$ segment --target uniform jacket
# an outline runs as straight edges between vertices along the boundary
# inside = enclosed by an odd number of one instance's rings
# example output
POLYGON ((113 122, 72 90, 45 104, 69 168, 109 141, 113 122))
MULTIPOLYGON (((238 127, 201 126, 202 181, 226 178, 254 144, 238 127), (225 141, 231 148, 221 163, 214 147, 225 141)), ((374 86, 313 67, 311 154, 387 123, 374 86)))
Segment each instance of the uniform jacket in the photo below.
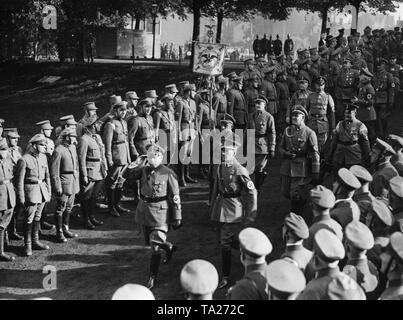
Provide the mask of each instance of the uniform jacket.
MULTIPOLYGON (((290 93, 288 87, 287 82, 284 82, 280 81, 276 83, 276 88, 278 96, 279 104, 279 111, 287 112, 288 108, 289 108, 290 98, 290 93)), ((280 120, 284 120, 286 119, 282 119, 280 120)))
POLYGON ((327 79, 327 87, 331 89, 334 88, 335 88, 338 76, 340 72, 340 66, 337 61, 333 59, 329 63, 329 75, 327 79))
POLYGON ((387 289, 383 292, 379 299, 380 300, 403 300, 403 280, 401 277, 400 279, 390 280, 387 289))
MULTIPOLYGON (((154 123, 155 131, 158 135, 160 134, 159 130, 160 130, 164 131, 167 135, 167 139, 169 138, 176 146, 177 140, 177 125, 175 119, 174 112, 173 110, 169 110, 161 109, 154 113, 154 123)), ((160 139, 159 135, 158 137, 158 141, 160 139)), ((157 141, 157 136, 156 139, 157 141)))
POLYGON ((267 154, 271 151, 274 152, 275 150, 276 136, 275 123, 274 119, 272 115, 266 111, 261 112, 255 112, 251 115, 248 128, 251 129, 255 129, 255 154, 267 154))
POLYGON ((233 163, 228 165, 224 163, 219 165, 216 174, 215 173, 211 199, 213 201, 212 205, 211 218, 212 221, 228 223, 240 223, 245 219, 249 221, 254 221, 257 213, 257 191, 246 169, 234 159, 233 163), (244 206, 241 200, 241 194, 244 190, 246 194, 245 204, 244 206))
POLYGON ((135 156, 142 155, 146 154, 146 147, 150 144, 155 142, 155 137, 154 124, 153 120, 151 116, 139 115, 141 116, 136 117, 133 122, 133 126, 129 132, 129 138, 130 154, 135 156))
POLYGON ((304 272, 305 269, 308 264, 311 260, 313 256, 313 252, 309 250, 308 250, 300 244, 287 244, 286 247, 285 252, 282 254, 281 259, 287 258, 288 259, 295 263, 299 269, 304 272))
POLYGON ((10 158, 11 161, 13 166, 13 170, 15 171, 17 166, 18 161, 22 156, 22 149, 18 146, 14 147, 11 147, 9 148, 10 158))
POLYGON ((378 165, 377 170, 373 176, 373 180, 370 184, 370 190, 374 197, 381 197, 388 198, 389 181, 394 177, 399 175, 399 174, 393 165, 388 161, 378 165))
POLYGON ((216 123, 219 124, 220 120, 223 119, 223 115, 228 112, 227 111, 228 106, 227 97, 226 95, 221 93, 222 92, 216 92, 213 97, 212 104, 213 102, 212 107, 216 114, 216 123))
POLYGON ((50 200, 51 184, 47 158, 45 154, 34 154, 31 150, 22 156, 17 165, 17 174, 16 185, 18 201, 21 203, 31 203, 36 204, 46 202, 50 200))
POLYGON ((358 120, 363 121, 369 121, 376 120, 376 113, 374 107, 375 90, 370 82, 366 83, 360 83, 359 87, 358 98, 358 102, 355 103, 359 106, 357 112, 356 116, 358 120))
POLYGON ((307 100, 309 96, 312 92, 309 90, 297 90, 291 98, 290 105, 290 107, 287 112, 287 117, 290 117, 291 115, 291 109, 296 105, 300 105, 306 108, 307 104, 307 100))
POLYGON ((68 195, 74 195, 78 193, 80 188, 79 185, 79 167, 78 162, 77 151, 75 145, 68 146, 63 143, 56 147, 55 151, 52 157, 50 170, 52 185, 55 191, 61 190, 63 194, 68 195))
POLYGON ((141 166, 134 169, 126 171, 124 176, 139 180, 140 184, 140 200, 136 210, 136 222, 143 225, 156 228, 160 227, 164 227, 170 224, 175 220, 182 220, 181 209, 181 205, 179 191, 179 187, 176 175, 171 169, 163 165, 161 165, 154 170, 149 166, 141 166))
POLYGON ((364 290, 368 294, 372 292, 377 288, 379 279, 379 274, 374 264, 365 257, 360 259, 351 259, 347 261, 346 265, 343 269, 344 274, 345 273, 357 282, 364 290))
POLYGON ((387 104, 391 105, 394 101, 394 95, 395 85, 393 77, 391 73, 385 71, 381 72, 376 72, 372 80, 373 82, 373 86, 375 90, 375 104, 387 104))
POLYGON ((9 157, 0 160, 0 212, 14 208, 16 204, 16 195, 14 187, 12 182, 14 175, 13 170, 14 172, 14 166, 11 157, 9 157))
POLYGON ((354 98, 357 94, 357 90, 359 83, 359 74, 357 70, 351 69, 347 70, 342 68, 336 80, 336 99, 345 100, 350 100, 354 98))
POLYGON ((313 250, 313 245, 314 237, 317 231, 324 228, 330 231, 332 231, 342 242, 343 236, 343 231, 341 226, 337 221, 333 219, 328 215, 325 215, 314 219, 312 224, 309 229, 309 235, 308 239, 304 240, 303 244, 305 248, 309 250, 313 250))
POLYGON ((294 76, 288 75, 287 78, 288 87, 290 96, 291 98, 297 90, 298 89, 296 80, 294 76))
POLYGON ((334 102, 331 96, 324 92, 314 92, 309 95, 307 102, 306 109, 308 112, 308 126, 312 129, 318 134, 332 132, 335 126, 334 107, 334 102))
POLYGON ((284 155, 279 174, 291 177, 306 177, 313 173, 319 173, 320 159, 318 148, 317 136, 314 131, 305 125, 299 128, 293 124, 285 129, 279 148, 280 154, 284 155), (288 159, 285 154, 287 151, 297 155, 295 159, 288 159))
POLYGON ((240 125, 244 125, 248 123, 248 108, 246 100, 244 96, 241 91, 234 89, 230 89, 227 94, 228 104, 228 113, 233 116, 236 122, 236 124, 240 125))
POLYGON ((176 108, 178 115, 178 120, 180 124, 180 129, 182 134, 182 138, 185 140, 190 137, 194 137, 194 130, 196 130, 198 126, 197 119, 197 111, 196 102, 192 99, 186 99, 182 98, 178 100, 176 108))
POLYGON ((391 161, 392 165, 395 167, 398 172, 400 176, 403 176, 403 153, 399 152, 397 154, 392 156, 391 161))
POLYGON ((342 226, 343 230, 348 224, 354 220, 359 220, 360 210, 358 206, 353 199, 349 198, 351 199, 340 199, 336 200, 334 207, 330 210, 330 216, 335 220, 342 226))
POLYGON ((249 88, 245 90, 244 95, 245 99, 247 103, 248 109, 248 113, 249 115, 255 111, 255 102, 257 98, 258 98, 260 93, 259 89, 253 87, 249 87, 249 88))
POLYGON ((127 125, 125 120, 119 120, 115 118, 105 124, 103 136, 103 142, 105 146, 105 153, 108 164, 109 167, 112 164, 118 166, 122 166, 126 165, 131 162, 129 147, 127 125))
POLYGON ((368 214, 372 209, 372 202, 373 202, 375 198, 371 193, 372 192, 360 192, 356 191, 354 194, 353 199, 357 204, 359 208, 361 213, 360 217, 360 221, 366 224, 366 218, 368 214))
POLYGON ((266 80, 265 79, 262 83, 261 88, 260 90, 262 95, 263 95, 267 98, 268 102, 267 106, 267 110, 270 114, 274 115, 277 113, 278 107, 278 95, 276 87, 274 83, 270 81, 266 80))
POLYGON ((80 173, 82 178, 87 177, 89 181, 98 181, 103 180, 106 176, 106 170, 107 166, 105 156, 103 150, 103 145, 100 145, 102 142, 99 135, 83 134, 80 139, 78 146, 78 153, 80 173))

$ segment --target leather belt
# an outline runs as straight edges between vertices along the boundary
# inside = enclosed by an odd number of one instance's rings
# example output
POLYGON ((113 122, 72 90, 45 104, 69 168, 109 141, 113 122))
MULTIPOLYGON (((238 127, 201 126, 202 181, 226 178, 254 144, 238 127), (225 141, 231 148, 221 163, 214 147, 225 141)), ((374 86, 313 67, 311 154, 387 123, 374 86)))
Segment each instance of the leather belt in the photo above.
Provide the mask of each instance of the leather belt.
POLYGON ((354 142, 350 141, 347 142, 341 141, 339 139, 338 144, 339 144, 347 146, 352 146, 357 144, 358 142, 356 141, 352 141, 354 142))
POLYGON ((27 184, 34 185, 43 183, 45 180, 30 181, 24 180, 24 183, 27 184))
POLYGON ((310 116, 316 118, 316 119, 321 118, 326 118, 326 116, 325 115, 317 114, 310 114, 310 116))
POLYGON ((147 203, 155 203, 168 200, 168 196, 156 197, 146 197, 142 195, 140 195, 140 199, 147 203))
POLYGON ((276 102, 278 100, 276 99, 266 99, 270 102, 276 102))
POLYGON ((254 137, 259 138, 265 137, 268 135, 264 134, 258 134, 254 137))
POLYGON ((127 141, 121 141, 117 142, 113 142, 112 145, 119 145, 124 143, 127 141))
POLYGON ((148 140, 152 140, 152 137, 144 137, 142 138, 137 138, 134 140, 141 141, 148 140))
POLYGON ((239 198, 241 196, 241 192, 231 193, 221 193, 220 191, 220 195, 224 198, 239 198))
POLYGON ((87 156, 86 161, 91 162, 101 162, 101 159, 97 158, 88 158, 87 156))
POLYGON ((70 175, 72 175, 76 173, 76 171, 63 171, 65 172, 61 172, 61 174, 70 175))
POLYGON ((1 182, 0 180, 0 185, 6 185, 12 183, 12 180, 2 180, 1 182))

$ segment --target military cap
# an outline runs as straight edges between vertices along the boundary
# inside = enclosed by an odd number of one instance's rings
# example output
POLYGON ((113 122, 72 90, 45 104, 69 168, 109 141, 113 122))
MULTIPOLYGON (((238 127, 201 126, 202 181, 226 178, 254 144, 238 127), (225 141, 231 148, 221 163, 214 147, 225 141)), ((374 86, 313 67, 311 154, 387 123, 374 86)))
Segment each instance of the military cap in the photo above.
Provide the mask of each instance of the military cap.
POLYGON ((362 71, 361 72, 362 74, 371 78, 373 77, 373 75, 369 70, 368 68, 364 68, 360 70, 362 71))
POLYGON ((252 73, 251 75, 247 80, 252 82, 255 81, 259 81, 259 78, 257 74, 256 73, 252 73))
POLYGON ((259 95, 258 98, 255 99, 255 103, 256 103, 260 102, 258 103, 264 102, 267 106, 268 102, 267 98, 262 95, 259 95))
POLYGON ((223 76, 219 76, 217 79, 217 83, 220 84, 224 84, 228 83, 229 78, 228 80, 228 78, 223 76))
POLYGON ((20 135, 18 133, 18 129, 16 128, 5 128, 3 132, 3 133, 5 137, 14 138, 20 138, 20 135))
POLYGON ((301 54, 307 53, 310 51, 307 49, 302 49, 301 52, 301 54))
POLYGON ((271 66, 269 67, 266 69, 265 69, 264 73, 267 74, 274 72, 275 72, 276 68, 277 67, 271 66))
POLYGON ((181 89, 182 89, 186 86, 190 84, 189 81, 180 81, 182 82, 178 82, 180 83, 178 84, 181 89))
POLYGON ((303 217, 292 212, 291 212, 285 217, 284 224, 288 230, 296 236, 301 239, 307 239, 309 236, 309 229, 303 217))
POLYGON ((266 235, 261 231, 255 228, 248 227, 242 230, 239 234, 239 243, 240 247, 245 253, 254 257, 263 257, 271 253, 272 249, 272 245, 270 241, 266 235))
POLYGON ((340 49, 338 48, 336 49, 331 51, 330 56, 334 56, 340 54, 340 49))
POLYGON ((266 59, 263 57, 259 57, 255 60, 258 62, 266 62, 266 59))
POLYGON ((222 124, 228 124, 230 123, 234 125, 236 121, 235 120, 233 116, 229 114, 225 113, 223 117, 224 118, 220 120, 221 125, 222 124))
POLYGON ((372 182, 373 179, 372 176, 367 169, 359 165, 354 165, 349 169, 357 179, 361 182, 367 183, 368 182, 372 182))
POLYGON ((337 174, 337 179, 342 186, 350 190, 355 190, 360 188, 361 187, 361 183, 359 181, 352 172, 345 168, 340 168, 337 174))
POLYGON ((280 54, 275 58, 278 60, 279 60, 285 57, 284 54, 280 54))
POLYGON ((286 70, 282 68, 283 69, 278 70, 277 74, 276 75, 277 77, 282 75, 286 74, 286 70))
POLYGON ((309 82, 307 79, 303 78, 299 79, 297 81, 298 84, 308 84, 309 82))
POLYGON ((242 76, 238 76, 238 75, 233 77, 232 76, 231 81, 238 82, 242 82, 243 81, 243 77, 242 76))
POLYGON ((353 103, 349 103, 347 104, 346 105, 346 111, 350 112, 353 111, 357 110, 359 107, 359 106, 353 103))
POLYGON ((302 49, 300 48, 298 49, 297 50, 297 54, 300 55, 302 54, 302 49))
POLYGON ((195 259, 185 264, 181 271, 180 276, 180 282, 183 290, 189 293, 199 295, 204 295, 212 293, 217 289, 219 277, 216 269, 213 264, 205 260, 195 259))
POLYGON ((138 100, 139 98, 136 92, 134 91, 129 91, 128 93, 127 91, 125 95, 126 99, 138 100))
POLYGON ((380 58, 379 61, 380 64, 388 64, 388 61, 386 59, 382 58, 380 58))
POLYGON ((391 35, 392 34, 394 33, 394 30, 387 30, 387 34, 391 35))
POLYGON ((113 107, 114 110, 119 109, 127 109, 127 103, 126 101, 122 101, 120 102, 115 104, 113 107))
POLYGON ((356 52, 362 53, 362 50, 361 49, 357 47, 357 49, 356 47, 353 51, 352 49, 352 53, 358 53, 356 52))
POLYGON ((305 119, 308 115, 307 111, 306 110, 302 105, 296 105, 292 108, 291 112, 292 114, 295 113, 299 113, 304 115, 305 117, 305 119))
POLYGON ((318 52, 320 56, 324 56, 325 55, 329 52, 329 49, 324 45, 319 48, 319 52, 318 52))
POLYGON ((320 229, 315 233, 314 238, 314 253, 323 260, 327 262, 332 262, 343 259, 345 255, 345 251, 342 243, 336 235, 332 232, 326 229, 320 229))
POLYGON ((54 129, 53 125, 52 127, 49 120, 45 120, 43 121, 37 122, 36 125, 37 126, 41 129, 46 130, 50 130, 54 129))
POLYGON ((391 134, 389 136, 389 140, 392 142, 396 143, 402 147, 403 149, 403 138, 397 135, 391 134))
POLYGON ((316 51, 317 49, 317 47, 312 47, 314 48, 309 48, 309 52, 311 53, 316 51))
POLYGON ((174 100, 174 96, 171 94, 168 93, 164 95, 160 100, 160 101, 164 102, 166 100, 174 100))
POLYGON ((321 76, 322 77, 317 77, 314 81, 315 84, 324 85, 326 84, 326 78, 321 76))
POLYGON ((389 242, 390 248, 393 254, 398 261, 398 263, 402 264, 403 262, 403 233, 399 232, 394 232, 390 237, 390 244, 389 242))
POLYGON ((268 54, 268 58, 270 58, 272 60, 276 59, 276 56, 274 54, 270 54, 269 56, 268 54))
POLYGON ((247 58, 249 59, 244 60, 244 64, 253 64, 254 62, 255 61, 251 58, 247 58))
POLYGON ((144 99, 139 102, 139 106, 144 106, 142 105, 151 106, 153 105, 153 102, 151 98, 146 98, 144 99))
POLYGON ((401 198, 403 198, 403 177, 399 176, 396 176, 389 180, 389 185, 392 192, 397 196, 401 198))
POLYGON ((342 28, 337 31, 341 32, 344 32, 344 28, 342 28))
POLYGON ((177 93, 179 92, 176 86, 176 84, 170 84, 165 86, 165 90, 170 91, 170 93, 177 93))
POLYGON ((308 64, 310 64, 308 63, 312 60, 309 58, 305 58, 301 63, 301 65, 308 64))
POLYGON ((354 36, 353 35, 349 35, 347 38, 348 42, 349 41, 354 39, 354 36))
POLYGON ((346 226, 345 231, 345 237, 350 244, 355 248, 361 250, 367 250, 371 249, 374 245, 374 238, 372 233, 370 229, 366 225, 359 221, 352 221, 346 226))
MULTIPOLYGON (((345 57, 343 60, 343 62, 349 61, 350 62, 351 62, 351 58, 349 57, 345 57)), ((343 49, 342 50, 343 52, 343 49)))
POLYGON ((165 152, 165 149, 161 146, 156 143, 151 143, 146 146, 146 151, 149 152, 155 153, 158 152, 162 154, 166 153, 165 152))
POLYGON ((0 119, 0 125, 2 126, 5 122, 5 120, 1 118, 0 119))
POLYGON ((374 143, 374 148, 376 148, 382 151, 389 153, 393 155, 396 154, 396 153, 392 147, 389 144, 382 140, 378 138, 377 137, 375 144, 374 143))
POLYGON ((6 139, 2 139, 4 138, 0 139, 0 150, 8 150, 9 147, 8 146, 6 139))
POLYGON ((87 102, 83 104, 83 109, 87 111, 92 110, 96 110, 98 109, 95 104, 95 102, 87 102))
POLYGON ((66 115, 68 116, 64 116, 59 119, 61 124, 63 125, 67 124, 68 125, 77 125, 77 122, 75 120, 73 115, 66 115))
POLYGON ((145 97, 148 98, 158 98, 158 95, 156 94, 156 90, 148 90, 144 92, 145 97))
POLYGON ((297 293, 303 291, 306 285, 306 280, 304 275, 302 272, 295 264, 284 259, 280 259, 272 262, 266 267, 265 277, 267 281, 269 287, 279 292, 286 293, 297 293))
POLYGON ((153 294, 149 289, 144 286, 137 284, 127 284, 123 286, 116 290, 112 297, 112 300, 155 300, 155 298, 153 294))
POLYGON ((370 26, 366 26, 364 30, 371 30, 371 27, 370 26))
POLYGON ((329 189, 321 185, 319 185, 310 190, 310 198, 313 203, 323 208, 329 209, 334 207, 335 201, 336 201, 334 193, 329 189))
POLYGON ((190 84, 189 84, 185 86, 184 85, 183 89, 184 93, 186 91, 193 91, 193 86, 190 84))
POLYGON ((61 137, 65 137, 68 136, 73 137, 77 137, 77 134, 75 129, 69 128, 65 128, 67 129, 62 130, 60 134, 61 137))
POLYGON ((86 119, 85 123, 85 127, 89 127, 93 125, 98 121, 99 117, 97 115, 93 115, 87 118, 86 119))
POLYGON ((117 103, 121 102, 122 100, 121 96, 112 95, 109 97, 109 101, 112 106, 117 103))
POLYGON ((327 300, 366 300, 366 296, 362 288, 358 285, 356 281, 349 276, 342 272, 335 277, 328 283, 326 292, 327 294, 325 298, 327 300))
POLYGON ((400 31, 400 27, 394 27, 394 31, 400 31))
POLYGON ((376 198, 372 200, 372 204, 370 210, 370 212, 374 214, 385 226, 392 226, 393 222, 394 222, 394 218, 392 213, 388 206, 384 203, 386 202, 376 198))
POLYGON ((333 35, 329 35, 328 37, 327 35, 326 42, 331 42, 331 41, 336 39, 333 35))
POLYGON ((232 79, 239 76, 235 73, 237 72, 232 72, 228 74, 227 74, 226 78, 230 79, 228 80, 234 80, 232 79))
POLYGON ((208 89, 202 89, 197 92, 199 94, 206 94, 210 93, 210 90, 208 89))
POLYGON ((46 142, 46 137, 42 134, 37 134, 33 136, 29 141, 30 144, 34 144, 42 142, 46 142))

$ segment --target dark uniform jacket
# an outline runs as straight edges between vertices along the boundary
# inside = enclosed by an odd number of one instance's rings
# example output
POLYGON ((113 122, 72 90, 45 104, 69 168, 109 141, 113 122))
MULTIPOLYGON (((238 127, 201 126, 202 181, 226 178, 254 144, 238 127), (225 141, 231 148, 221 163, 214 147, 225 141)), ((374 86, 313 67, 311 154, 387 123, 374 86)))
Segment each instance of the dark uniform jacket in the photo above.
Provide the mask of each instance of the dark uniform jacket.
POLYGON ((394 177, 399 175, 397 171, 393 165, 388 161, 378 165, 376 172, 373 176, 373 180, 370 184, 370 190, 374 197, 381 197, 388 198, 389 181, 394 177))
POLYGON ((313 256, 313 252, 309 250, 308 250, 301 244, 287 244, 286 247, 285 252, 282 254, 281 259, 285 259, 289 260, 293 263, 300 269, 304 272, 306 267, 311 260, 313 256))
POLYGON ((11 157, 9 157, 0 160, 0 212, 14 208, 16 204, 16 195, 14 187, 12 182, 14 175, 13 170, 14 172, 14 166, 11 157))
POLYGON ((105 147, 105 153, 107 161, 109 166, 112 164, 116 166, 125 166, 131 162, 129 147, 127 125, 125 120, 113 119, 106 123, 104 129, 103 140, 105 147))
POLYGON ((360 259, 351 259, 347 261, 346 265, 343 269, 344 274, 345 273, 358 283, 364 290, 367 296, 371 293, 375 291, 378 286, 379 274, 377 269, 374 264, 365 257, 360 259))
POLYGON ((389 72, 384 71, 382 72, 376 72, 372 80, 375 91, 375 104, 386 104, 391 105, 394 101, 394 93, 395 85, 393 77, 389 72))
POLYGON ((254 112, 251 116, 248 128, 251 129, 255 129, 255 154, 267 154, 271 151, 274 152, 275 150, 276 136, 275 123, 274 119, 272 115, 266 111, 261 112, 254 112))
POLYGON ((374 107, 375 90, 370 82, 366 83, 360 83, 359 88, 358 96, 358 100, 356 103, 359 107, 357 111, 357 115, 356 116, 358 120, 363 121, 369 121, 376 120, 376 113, 374 107))
POLYGON ((105 156, 103 152, 103 146, 100 146, 101 141, 100 136, 96 135, 85 134, 80 137, 78 146, 78 150, 80 173, 82 178, 87 177, 89 181, 98 181, 103 180, 106 176, 106 170, 107 166, 105 156))
POLYGON ((230 89, 227 94, 228 106, 228 113, 233 116, 236 122, 235 125, 246 125, 248 122, 248 108, 246 100, 242 92, 236 89, 230 89))
POLYGON ((216 92, 213 97, 212 104, 213 102, 212 107, 216 114, 216 122, 218 125, 223 118, 225 113, 227 113, 228 104, 226 95, 221 93, 222 92, 216 92))
POLYGON ((308 126, 312 129, 317 133, 332 132, 335 126, 334 107, 334 103, 332 97, 328 94, 324 92, 314 92, 309 95, 307 102, 306 109, 308 112, 308 126))
MULTIPOLYGON (((276 87, 279 103, 279 112, 281 109, 282 113, 283 111, 285 114, 289 107, 290 101, 290 94, 287 82, 285 81, 279 81, 276 83, 276 87)), ((283 121, 286 119, 279 119, 283 121)))
POLYGON ((133 126, 129 132, 129 140, 130 152, 132 156, 142 155, 146 154, 146 147, 150 144, 155 143, 155 138, 154 123, 152 117, 143 115, 135 118, 133 124, 133 126))
POLYGON ((274 116, 277 112, 278 108, 278 96, 276 87, 274 83, 270 81, 266 80, 265 79, 262 83, 260 91, 261 91, 261 94, 265 96, 268 101, 267 107, 267 111, 274 116))
POLYGON ((246 89, 244 93, 244 96, 246 100, 248 108, 248 113, 249 115, 255 111, 255 102, 259 95, 260 94, 259 89, 252 87, 250 87, 246 89))
POLYGON ((55 152, 53 153, 50 170, 52 185, 55 191, 61 190, 63 194, 68 195, 73 195, 78 193, 80 188, 79 185, 79 169, 77 153, 76 146, 74 145, 67 146, 62 143, 56 147, 55 152))
POLYGON ((336 98, 342 100, 350 100, 354 98, 357 94, 357 90, 359 83, 359 74, 356 70, 352 69, 347 70, 347 69, 342 68, 336 80, 336 98))

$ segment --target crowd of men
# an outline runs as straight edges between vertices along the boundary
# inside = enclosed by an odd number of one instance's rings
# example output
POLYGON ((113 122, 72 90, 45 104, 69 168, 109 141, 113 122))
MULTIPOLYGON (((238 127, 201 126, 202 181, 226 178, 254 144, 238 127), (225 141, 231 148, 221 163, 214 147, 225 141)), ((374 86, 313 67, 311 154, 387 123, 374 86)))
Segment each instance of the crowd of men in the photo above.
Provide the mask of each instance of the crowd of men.
POLYGON ((78 236, 69 230, 70 215, 78 194, 85 228, 92 229, 104 223, 96 219, 97 197, 101 191, 106 195, 109 214, 116 218, 128 210, 119 205, 124 187, 133 188, 136 205, 135 222, 142 231, 146 245, 151 247, 150 272, 147 286, 150 290, 155 286, 163 253, 165 264, 169 263, 177 247, 167 240, 168 230, 182 227, 180 188, 198 181, 191 176, 190 163, 197 163, 200 178, 209 179, 211 219, 214 223, 221 254, 221 281, 214 266, 204 260, 191 261, 181 270, 181 283, 189 298, 210 299, 214 291, 228 287, 233 249, 240 250, 240 259, 245 269, 245 276, 226 292, 229 299, 387 299, 403 297, 403 137, 389 134, 387 123, 395 108, 396 97, 400 89, 400 67, 391 45, 400 38, 400 30, 385 32, 366 27, 363 37, 358 33, 348 37, 322 37, 321 47, 296 51, 299 57, 294 62, 291 53, 245 60, 245 71, 207 79, 197 86, 187 81, 166 85, 164 95, 158 96, 155 90, 146 91, 141 100, 135 91, 126 92, 125 100, 116 95, 110 96, 110 112, 98 118, 95 102, 83 103, 84 115, 77 123, 72 115, 61 117, 59 126, 55 130, 48 119, 37 123, 38 133, 31 138, 24 154, 18 144, 17 128, 1 129, 0 156, 0 257, 1 261, 13 261, 14 257, 4 253, 9 238, 22 240, 16 229, 16 218, 22 212, 25 256, 31 256, 33 250, 48 250, 48 246, 39 241, 45 205, 54 197, 57 204, 55 213, 56 241, 61 243, 78 236), (273 251, 269 238, 255 226, 258 193, 265 181, 271 160, 277 153, 282 159, 280 171, 282 194, 290 200, 291 208, 284 221, 283 237, 286 248, 281 258, 267 265, 266 258, 273 251), (249 170, 236 157, 246 149, 242 139, 250 129, 254 132, 253 170, 249 170), (199 161, 195 161, 194 152, 207 146, 212 150, 218 149, 219 162, 211 162, 214 156, 199 152, 199 161), (379 54, 376 47, 382 44, 391 47, 379 54), (57 139, 50 139, 54 129, 57 139), (217 133, 220 143, 213 143, 217 133))

